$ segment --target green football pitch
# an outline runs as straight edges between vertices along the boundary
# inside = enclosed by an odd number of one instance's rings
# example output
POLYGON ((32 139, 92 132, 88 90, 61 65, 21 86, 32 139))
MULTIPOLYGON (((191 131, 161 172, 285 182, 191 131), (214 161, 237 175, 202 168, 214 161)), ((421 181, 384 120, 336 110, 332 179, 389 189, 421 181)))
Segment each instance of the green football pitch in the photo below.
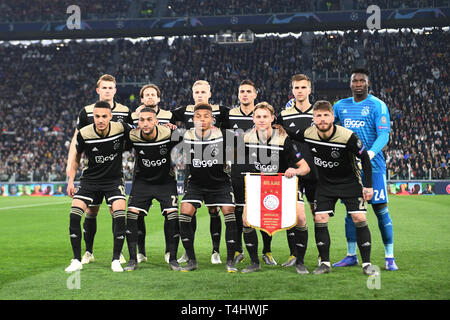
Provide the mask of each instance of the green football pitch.
MULTIPOLYGON (((363 275, 360 267, 334 268, 330 274, 320 275, 297 275, 294 268, 284 268, 280 266, 289 256, 285 231, 275 234, 272 245, 272 252, 279 265, 275 266, 262 265, 262 271, 250 274, 226 273, 224 264, 214 265, 210 264, 211 244, 209 229, 209 215, 203 206, 198 213, 198 223, 195 244, 199 266, 198 270, 186 273, 171 271, 164 260, 163 220, 157 203, 146 218, 147 230, 146 242, 148 262, 141 264, 135 272, 113 273, 110 268, 112 248, 111 218, 106 206, 102 205, 98 220, 98 228, 94 245, 95 262, 85 266, 80 273, 67 274, 64 270, 70 262, 72 254, 68 233, 70 198, 57 197, 0 198, 0 299, 16 300, 43 299, 84 299, 217 300, 276 300, 343 299, 347 300, 388 299, 450 299, 449 259, 450 255, 450 196, 391 196, 389 205, 394 227, 396 260, 400 270, 395 272, 384 271, 384 251, 374 212, 369 208, 368 219, 372 237, 372 263, 381 269, 380 278, 374 279, 363 275)), ((346 255, 346 245, 344 227, 344 206, 338 202, 336 216, 331 218, 329 225, 331 240, 331 262, 338 261, 346 255)), ((309 240, 305 264, 311 272, 317 265, 317 249, 315 245, 312 216, 308 214, 309 240)), ((225 243, 222 235, 221 253, 224 261, 226 252, 225 243)), ((242 270, 248 263, 248 258, 237 267, 242 270)), ((124 255, 129 258, 125 242, 124 255)), ((180 243, 179 256, 184 251, 180 243)))

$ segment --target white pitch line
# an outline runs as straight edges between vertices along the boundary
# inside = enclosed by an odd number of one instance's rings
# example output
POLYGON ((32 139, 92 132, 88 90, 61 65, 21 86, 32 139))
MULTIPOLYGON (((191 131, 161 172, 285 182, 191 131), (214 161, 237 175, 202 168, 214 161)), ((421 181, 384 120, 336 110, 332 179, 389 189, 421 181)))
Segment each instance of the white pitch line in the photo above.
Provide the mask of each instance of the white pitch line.
POLYGON ((21 208, 34 207, 50 205, 59 204, 65 204, 72 203, 69 201, 65 201, 63 202, 55 202, 45 203, 35 204, 25 205, 17 206, 5 207, 1 207, 0 210, 18 209, 21 208))

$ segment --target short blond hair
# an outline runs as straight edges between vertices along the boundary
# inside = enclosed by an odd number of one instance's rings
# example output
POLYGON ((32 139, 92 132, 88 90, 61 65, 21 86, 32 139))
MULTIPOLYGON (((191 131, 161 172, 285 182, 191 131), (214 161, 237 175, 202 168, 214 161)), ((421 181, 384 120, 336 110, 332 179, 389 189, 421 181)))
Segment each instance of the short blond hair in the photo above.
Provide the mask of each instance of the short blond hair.
POLYGON ((115 85, 116 83, 115 77, 109 74, 105 74, 103 75, 98 79, 97 83, 97 87, 101 87, 100 86, 101 81, 106 81, 113 82, 115 85))
POLYGON ((291 79, 291 83, 298 81, 303 81, 303 80, 307 81, 311 86, 311 81, 309 77, 307 75, 303 74, 296 74, 294 75, 293 75, 291 79))
POLYGON ((256 104, 254 109, 253 114, 255 114, 256 110, 260 109, 264 109, 269 111, 272 114, 270 115, 274 115, 275 113, 273 106, 271 105, 267 102, 264 101, 257 104, 256 104))
POLYGON ((200 85, 207 85, 209 89, 209 91, 211 87, 208 81, 204 80, 199 80, 195 81, 192 87, 192 90, 195 86, 200 85))

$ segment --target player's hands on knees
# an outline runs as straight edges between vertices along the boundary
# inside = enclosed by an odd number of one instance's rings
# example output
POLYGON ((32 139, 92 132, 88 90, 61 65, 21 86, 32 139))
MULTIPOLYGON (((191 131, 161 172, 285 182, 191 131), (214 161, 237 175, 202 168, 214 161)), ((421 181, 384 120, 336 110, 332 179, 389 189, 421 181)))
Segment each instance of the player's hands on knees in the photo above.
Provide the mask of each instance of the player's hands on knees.
POLYGON ((67 186, 67 190, 66 190, 69 197, 73 198, 73 197, 75 193, 75 188, 74 183, 70 183, 70 181, 67 186))
POLYGON ((287 178, 291 178, 297 175, 297 173, 296 169, 292 168, 288 168, 284 174, 287 178))
POLYGON ((363 194, 364 200, 368 201, 372 199, 373 195, 373 188, 363 188, 363 194))

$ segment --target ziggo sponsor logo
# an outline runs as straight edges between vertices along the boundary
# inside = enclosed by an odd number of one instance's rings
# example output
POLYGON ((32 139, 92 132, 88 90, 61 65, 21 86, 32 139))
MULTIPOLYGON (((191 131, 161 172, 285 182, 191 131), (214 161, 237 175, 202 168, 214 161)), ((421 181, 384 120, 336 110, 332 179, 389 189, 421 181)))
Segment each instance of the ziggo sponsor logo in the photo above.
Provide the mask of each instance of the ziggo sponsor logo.
POLYGON ((363 127, 365 126, 365 122, 361 120, 344 119, 344 126, 347 128, 358 128, 363 127))

